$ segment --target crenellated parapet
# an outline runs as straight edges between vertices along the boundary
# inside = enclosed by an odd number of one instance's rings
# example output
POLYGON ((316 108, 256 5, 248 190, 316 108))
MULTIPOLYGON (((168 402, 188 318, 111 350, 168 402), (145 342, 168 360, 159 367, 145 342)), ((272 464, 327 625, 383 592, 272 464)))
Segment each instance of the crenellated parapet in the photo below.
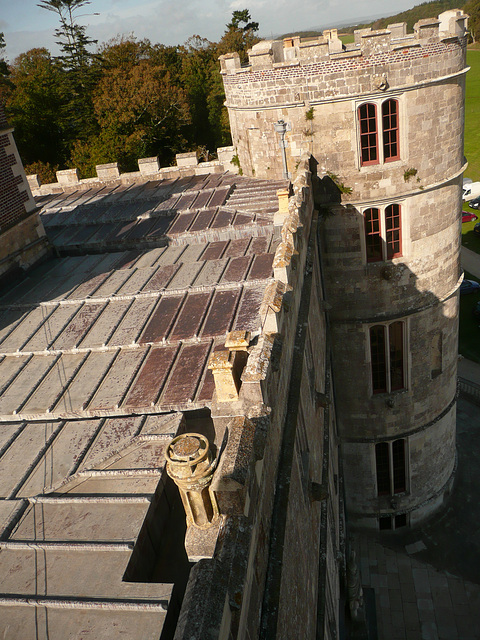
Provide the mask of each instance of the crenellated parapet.
POLYGON ((249 61, 248 66, 242 66, 237 52, 220 56, 221 71, 225 76, 268 69, 280 69, 284 67, 310 65, 320 61, 351 60, 380 55, 394 56, 399 52, 404 56, 421 48, 431 49, 431 45, 444 45, 453 38, 463 38, 467 31, 468 15, 457 9, 443 12, 438 18, 420 20, 415 24, 413 33, 407 35, 406 22, 388 25, 387 29, 375 30, 369 28, 355 31, 355 41, 351 44, 344 45, 338 36, 337 29, 324 30, 322 36, 302 40, 300 37, 289 37, 281 40, 264 40, 254 45, 248 53, 249 61))

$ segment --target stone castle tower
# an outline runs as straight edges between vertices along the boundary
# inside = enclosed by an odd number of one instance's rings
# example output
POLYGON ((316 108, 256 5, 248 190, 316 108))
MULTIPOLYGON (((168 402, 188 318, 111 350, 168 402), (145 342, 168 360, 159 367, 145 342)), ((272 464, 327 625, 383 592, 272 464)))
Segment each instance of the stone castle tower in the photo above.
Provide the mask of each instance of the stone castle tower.
POLYGON ((319 236, 330 322, 337 416, 343 455, 347 505, 352 521, 369 528, 394 529, 419 522, 440 506, 452 483, 456 463, 455 433, 458 291, 462 276, 459 259, 462 174, 465 168, 463 143, 466 34, 467 16, 456 10, 416 23, 413 34, 407 34, 405 23, 391 25, 384 31, 360 30, 355 33, 355 44, 344 46, 333 29, 315 40, 302 41, 298 38, 259 42, 249 53, 249 66, 242 67, 237 54, 222 56, 221 63, 234 146, 243 172, 263 179, 292 176, 302 153, 309 151, 318 163, 320 222, 319 236))

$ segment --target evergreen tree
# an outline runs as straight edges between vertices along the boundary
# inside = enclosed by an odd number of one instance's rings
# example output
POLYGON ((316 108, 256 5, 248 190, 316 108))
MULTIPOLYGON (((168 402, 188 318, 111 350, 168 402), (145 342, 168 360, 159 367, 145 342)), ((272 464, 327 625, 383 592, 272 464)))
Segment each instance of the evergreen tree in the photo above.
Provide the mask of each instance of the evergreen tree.
POLYGON ((92 96, 94 88, 98 78, 98 65, 96 65, 96 55, 90 52, 88 47, 98 42, 88 37, 86 33, 86 27, 77 23, 77 12, 90 4, 90 0, 42 0, 37 6, 57 14, 60 22, 60 27, 55 30, 55 35, 62 54, 58 58, 63 71, 62 84, 64 103, 63 116, 65 120, 66 144, 72 144, 77 138, 84 139, 90 137, 95 132, 94 125, 95 121, 93 109, 92 96))

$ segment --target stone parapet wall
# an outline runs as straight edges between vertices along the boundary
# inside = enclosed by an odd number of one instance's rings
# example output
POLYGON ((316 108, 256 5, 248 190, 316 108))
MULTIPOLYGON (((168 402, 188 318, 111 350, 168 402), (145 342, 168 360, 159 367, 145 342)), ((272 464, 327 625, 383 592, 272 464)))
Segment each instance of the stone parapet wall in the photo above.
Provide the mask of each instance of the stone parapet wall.
POLYGON ((273 40, 264 40, 254 45, 248 53, 249 65, 242 66, 238 54, 234 53, 227 54, 220 57, 222 74, 236 77, 240 82, 245 81, 245 74, 258 72, 259 78, 269 69, 286 69, 290 66, 306 66, 339 63, 338 70, 347 59, 351 68, 364 66, 361 61, 356 62, 356 58, 367 59, 373 56, 385 56, 379 62, 390 62, 400 61, 402 57, 416 58, 421 50, 421 55, 431 54, 438 45, 443 46, 452 38, 464 36, 467 26, 468 16, 460 10, 456 9, 442 13, 438 19, 423 19, 416 23, 412 34, 406 33, 406 23, 398 23, 390 25, 386 29, 376 30, 369 28, 355 31, 355 40, 353 44, 344 45, 339 38, 336 28, 324 31, 322 36, 303 40, 299 37, 287 37, 283 41, 273 40))
POLYGON ((138 160, 139 172, 133 172, 121 173, 117 162, 96 166, 97 177, 81 179, 79 170, 75 168, 56 172, 57 183, 42 184, 37 174, 27 176, 28 183, 34 197, 55 193, 60 193, 69 188, 82 189, 86 190, 99 185, 119 181, 125 184, 144 183, 146 179, 154 180, 173 179, 213 173, 231 172, 238 173, 238 166, 231 162, 235 154, 234 147, 226 147, 217 149, 218 159, 206 162, 198 162, 198 157, 196 152, 177 154, 177 165, 161 168, 158 157, 144 158, 138 160))
MULTIPOLYGON (((325 310, 322 304, 320 268, 315 243, 316 228, 309 157, 300 160, 292 195, 280 193, 279 211, 275 216, 275 226, 281 241, 275 253, 274 278, 266 290, 260 309, 263 330, 248 348, 248 358, 241 377, 237 400, 222 402, 223 387, 216 387, 212 405, 212 413, 217 439, 228 433, 228 440, 217 467, 212 484, 221 512, 227 514, 224 526, 225 533, 212 559, 200 562, 192 572, 175 636, 176 640, 189 638, 193 627, 199 637, 259 637, 260 628, 267 629, 268 637, 287 636, 312 637, 324 610, 315 613, 323 590, 331 589, 335 605, 327 625, 338 630, 340 591, 339 572, 326 576, 325 558, 334 567, 340 556, 340 511, 338 493, 338 445, 334 436, 333 412, 328 413, 329 373, 325 310), (281 505, 282 477, 288 478, 287 509, 281 505), (214 594, 215 601, 203 599, 208 610, 199 606, 199 594, 214 594), (290 551, 301 536, 303 547, 294 556, 290 551), (330 491, 328 514, 321 496, 330 491), (292 399, 291 380, 298 396, 292 399), (292 589, 298 597, 291 599, 292 589)), ((216 353, 216 366, 220 366, 220 356, 216 353)))

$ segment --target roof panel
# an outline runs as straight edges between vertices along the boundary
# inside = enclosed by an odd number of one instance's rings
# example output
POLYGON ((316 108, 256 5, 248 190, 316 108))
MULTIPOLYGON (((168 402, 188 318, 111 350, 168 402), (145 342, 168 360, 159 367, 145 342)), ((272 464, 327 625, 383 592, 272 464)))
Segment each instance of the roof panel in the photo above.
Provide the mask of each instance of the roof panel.
POLYGON ((54 422, 34 422, 26 424, 24 429, 19 433, 2 457, 2 463, 0 466, 0 496, 4 497, 8 497, 17 487, 21 485, 28 476, 30 467, 38 458, 40 452, 44 452, 56 431, 62 425, 54 422))
POLYGON ((197 336, 199 331, 200 325, 204 317, 211 297, 211 293, 189 293, 181 310, 176 323, 169 337, 170 340, 180 340, 197 336))
POLYGON ((61 481, 76 470, 79 461, 95 436, 100 424, 100 420, 84 420, 80 421, 70 421, 66 422, 32 472, 16 494, 20 497, 33 496, 42 493, 61 481))
POLYGON ((60 397, 52 409, 57 414, 76 413, 77 415, 85 409, 98 386, 103 379, 110 366, 117 354, 116 350, 105 352, 91 352, 86 360, 71 382, 60 397))
POLYGON ((170 376, 165 389, 162 395, 162 404, 173 405, 183 405, 194 399, 197 388, 200 382, 211 346, 211 342, 184 345, 178 357, 173 371, 170 376))
POLYGON ((119 353, 97 391, 89 404, 88 408, 94 410, 118 408, 131 382, 147 353, 145 349, 122 349, 119 353))
POLYGON ((230 329, 240 294, 240 289, 236 290, 217 291, 211 304, 203 327, 202 334, 203 337, 212 337, 224 334, 230 329))
POLYGON ((104 459, 112 455, 130 442, 140 431, 143 419, 143 416, 124 416, 120 417, 114 417, 106 419, 93 443, 79 467, 79 470, 92 467, 99 461, 104 459))
POLYGON ((68 353, 61 356, 43 379, 38 381, 34 392, 21 409, 22 414, 42 414, 50 411, 64 392, 85 359, 87 354, 83 353, 68 353))
POLYGON ((74 304, 53 306, 54 311, 46 320, 41 327, 23 347, 24 351, 43 351, 50 347, 57 337, 81 307, 81 302, 74 304))
POLYGON ((231 223, 235 215, 235 211, 227 209, 220 209, 211 225, 211 229, 228 227, 231 223))
POLYGON ((44 356, 35 356, 29 360, 26 366, 22 368, 7 389, 3 391, 0 401, 0 415, 10 415, 25 403, 25 401, 36 387, 39 382, 47 373, 57 360, 58 356, 54 355, 48 355, 44 356))
POLYGON ((218 283, 227 264, 227 259, 222 259, 220 260, 210 260, 203 263, 202 269, 193 283, 196 288, 202 286, 207 287, 216 285, 218 283))
POLYGON ((194 222, 190 227, 189 232, 193 232, 200 231, 208 229, 213 218, 216 210, 209 209, 211 210, 200 211, 197 216, 194 222))
POLYGON ((260 329, 260 320, 259 313, 260 305, 262 301, 264 293, 264 287, 251 289, 249 288, 245 288, 240 304, 236 320, 234 326, 234 330, 245 330, 254 331, 260 329))
POLYGON ((225 249, 229 241, 219 241, 215 242, 210 242, 207 246, 202 255, 202 260, 206 261, 209 260, 215 260, 220 258, 225 250, 225 249))
POLYGON ((241 238, 229 241, 230 243, 225 252, 224 257, 231 257, 231 258, 243 256, 246 252, 250 242, 250 238, 246 237, 247 238, 241 238))
POLYGON ((177 262, 177 264, 168 265, 160 267, 158 269, 142 289, 142 292, 149 292, 160 291, 166 287, 179 268, 180 266, 177 262))
POLYGON ((108 344, 121 346, 135 343, 152 311, 153 308, 157 302, 157 298, 148 297, 135 299, 133 303, 110 339, 108 344))
POLYGON ((264 280, 273 277, 273 271, 272 267, 274 256, 274 254, 266 253, 265 254, 255 255, 248 276, 248 281, 255 280, 264 280))
POLYGON ((129 299, 125 300, 121 299, 108 302, 92 328, 79 344, 80 347, 85 347, 92 348, 105 346, 108 342, 111 336, 128 310, 133 301, 129 299))
POLYGON ((53 345, 53 349, 68 349, 77 347, 91 328, 103 309, 105 305, 104 303, 87 303, 84 304, 55 341, 53 345))
POLYGON ((249 267, 252 260, 252 256, 240 256, 242 257, 232 258, 227 267, 221 280, 223 282, 239 282, 244 280, 249 267))
POLYGON ((150 352, 143 365, 141 370, 124 403, 123 407, 140 407, 153 406, 156 402, 162 390, 164 384, 169 374, 171 367, 176 355, 178 348, 176 345, 171 347, 163 347, 153 348, 150 352))
POLYGON ((192 212, 179 214, 169 230, 169 235, 177 235, 185 232, 190 226, 197 215, 196 211, 192 212))
POLYGON ((176 317, 184 298, 184 294, 180 296, 166 296, 162 297, 157 306, 139 340, 139 344, 159 342, 165 339, 176 317))

